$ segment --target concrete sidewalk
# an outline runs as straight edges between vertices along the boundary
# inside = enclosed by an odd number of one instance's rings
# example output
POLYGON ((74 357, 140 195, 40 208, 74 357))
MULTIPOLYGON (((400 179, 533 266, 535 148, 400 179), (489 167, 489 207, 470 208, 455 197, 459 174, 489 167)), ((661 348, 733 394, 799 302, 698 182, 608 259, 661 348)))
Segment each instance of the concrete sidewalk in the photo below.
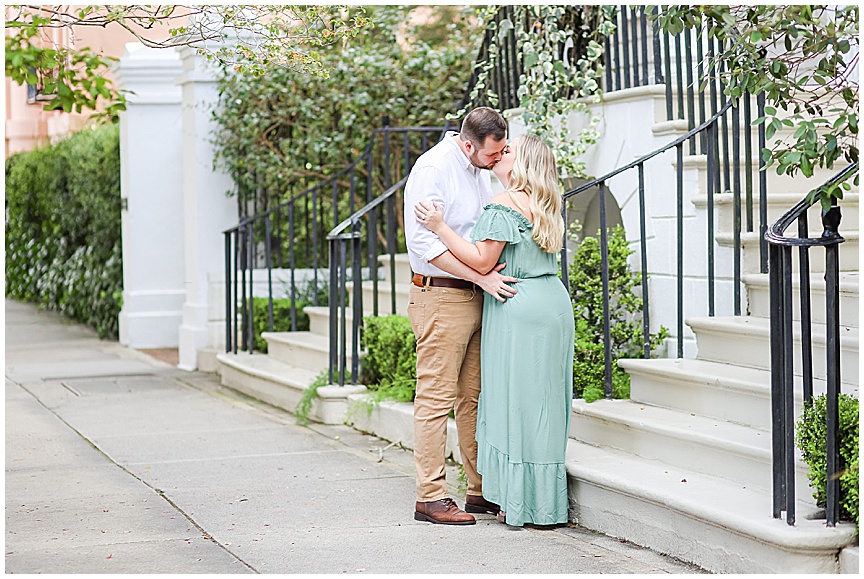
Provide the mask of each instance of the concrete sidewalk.
POLYGON ((5 569, 7 573, 553 573, 700 573, 699 568, 575 526, 548 530, 507 528, 489 515, 479 515, 477 525, 464 527, 435 525, 413 521, 414 483, 412 454, 396 447, 386 450, 380 463, 377 450, 388 443, 343 426, 299 427, 291 415, 221 387, 216 375, 184 372, 144 354, 96 338, 93 332, 29 305, 6 301, 6 479, 6 542, 5 569))

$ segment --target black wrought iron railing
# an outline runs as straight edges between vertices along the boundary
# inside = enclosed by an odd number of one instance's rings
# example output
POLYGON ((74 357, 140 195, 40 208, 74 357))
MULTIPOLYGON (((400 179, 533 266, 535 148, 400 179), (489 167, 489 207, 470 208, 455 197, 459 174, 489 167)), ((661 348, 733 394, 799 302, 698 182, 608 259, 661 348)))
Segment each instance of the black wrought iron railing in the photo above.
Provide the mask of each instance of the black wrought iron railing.
MULTIPOLYGON (((639 251, 642 275, 641 292, 642 301, 643 357, 650 358, 650 295, 648 289, 648 254, 646 224, 649 218, 646 211, 646 165, 652 160, 675 149, 676 193, 675 218, 676 274, 676 326, 677 358, 684 358, 684 283, 685 279, 684 258, 684 145, 704 132, 706 147, 708 209, 705 213, 707 237, 704 241, 708 268, 708 316, 715 316, 716 276, 714 227, 715 217, 712 202, 716 175, 726 166, 732 164, 737 174, 740 170, 737 161, 718 157, 714 152, 719 136, 718 129, 726 115, 732 114, 735 103, 730 101, 705 122, 664 146, 600 177, 564 193, 566 220, 567 200, 593 189, 598 191, 600 224, 599 228, 603 295, 604 367, 604 385, 606 397, 612 398, 612 379, 611 326, 610 313, 608 235, 609 230, 606 203, 606 190, 610 181, 623 174, 635 170, 637 174, 639 207, 639 251)), ((733 306, 735 315, 741 315, 741 273, 740 218, 734 221, 736 243, 733 249, 733 306)), ((568 251, 566 245, 562 249, 562 280, 568 286, 569 274, 568 251)), ((740 202, 732 210, 740 216, 740 202)), ((687 248, 694 249, 696 239, 687 248)), ((764 206, 764 196, 759 199, 764 206)))
MULTIPOLYGON (((403 156, 402 178, 364 207, 351 215, 331 230, 327 236, 330 247, 330 333, 330 354, 329 379, 331 383, 345 384, 348 372, 348 343, 350 338, 350 381, 356 384, 359 376, 360 342, 364 314, 379 315, 379 278, 377 271, 379 255, 389 255, 389 271, 387 276, 390 298, 389 313, 397 314, 396 254, 405 250, 404 237, 399 238, 398 220, 402 214, 400 195, 407 181, 408 175, 418 155, 407 153, 403 156), (371 289, 371 312, 364 312, 362 282, 368 279, 371 289), (387 241, 383 254, 377 241, 385 237, 387 241), (364 261, 368 268, 368 276, 363 275, 364 261), (350 300, 348 294, 348 281, 352 284, 350 300), (348 327, 349 311, 351 319, 350 331, 348 327)), ((391 134, 407 135, 411 132, 420 132, 424 135, 437 134, 440 140, 449 129, 449 124, 443 127, 385 128, 379 129, 387 140, 391 134)), ((429 141, 424 139, 424 148, 423 153, 429 141)))
MULTIPOLYGON (((271 207, 240 219, 238 224, 224 232, 225 260, 225 345, 228 352, 260 350, 256 343, 256 316, 258 329, 271 332, 279 326, 284 330, 306 329, 302 307, 306 305, 323 305, 328 296, 334 296, 335 285, 327 288, 333 263, 330 259, 327 232, 374 199, 375 192, 389 188, 391 183, 407 174, 412 160, 427 149, 443 128, 428 127, 393 128, 385 117, 382 127, 374 131, 366 147, 353 162, 330 177, 271 207), (287 300, 290 324, 278 324, 273 313, 275 300, 287 300)), ((382 249, 393 252, 399 243, 395 213, 380 210, 363 213, 371 223, 367 244, 373 257, 382 249), (386 236, 377 225, 380 220, 386 225, 386 236)), ((378 274, 377 257, 362 262, 369 271, 365 274, 377 285, 378 274)))
MULTIPOLYGON (((812 405, 814 385, 811 295, 810 248, 823 247, 825 252, 824 276, 826 301, 825 324, 826 333, 825 358, 827 432, 826 491, 826 517, 828 526, 835 526, 839 517, 839 473, 842 469, 838 447, 838 399, 841 388, 840 330, 841 326, 839 245, 845 241, 839 232, 841 210, 834 197, 829 211, 822 211, 823 233, 818 237, 809 237, 808 212, 809 206, 820 202, 821 192, 809 200, 805 198, 788 211, 771 226, 765 235, 770 247, 769 264, 772 436, 773 482, 773 516, 778 519, 785 510, 788 524, 794 525, 796 516, 795 475, 796 455, 794 437, 795 415, 795 360, 793 330, 793 249, 798 248, 801 353, 798 362, 802 379, 803 405, 812 405), (797 222, 797 237, 786 236, 786 230, 797 222)), ((826 185, 842 182, 857 174, 858 162, 850 165, 831 179, 826 185)))

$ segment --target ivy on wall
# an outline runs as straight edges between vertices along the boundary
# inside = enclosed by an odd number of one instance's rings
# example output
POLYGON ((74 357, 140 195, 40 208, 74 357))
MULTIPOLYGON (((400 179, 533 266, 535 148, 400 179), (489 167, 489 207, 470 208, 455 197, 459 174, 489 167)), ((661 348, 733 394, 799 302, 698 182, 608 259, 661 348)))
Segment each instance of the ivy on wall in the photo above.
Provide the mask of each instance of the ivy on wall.
POLYGON ((118 317, 121 305, 122 281, 119 130, 115 124, 89 128, 53 146, 44 146, 30 152, 15 154, 5 161, 5 179, 7 207, 5 237, 6 261, 6 296, 35 303, 93 327, 101 338, 115 338, 118 333, 118 317))
MULTIPOLYGON (((488 83, 489 74, 499 57, 500 45, 511 30, 516 34, 516 59, 522 66, 517 94, 522 112, 521 118, 528 130, 546 141, 555 153, 561 177, 585 177, 585 163, 579 159, 598 138, 596 126, 600 118, 590 112, 590 103, 599 100, 604 58, 603 39, 615 30, 616 6, 580 6, 519 5, 511 7, 512 17, 496 21, 494 17, 499 7, 491 5, 479 14, 484 27, 496 31, 489 44, 487 61, 478 63, 478 79, 471 96, 473 100, 483 90, 494 107, 499 97, 488 83), (589 123, 574 136, 568 121, 575 112, 586 115, 589 123)), ((463 109, 453 116, 465 114, 463 109)))

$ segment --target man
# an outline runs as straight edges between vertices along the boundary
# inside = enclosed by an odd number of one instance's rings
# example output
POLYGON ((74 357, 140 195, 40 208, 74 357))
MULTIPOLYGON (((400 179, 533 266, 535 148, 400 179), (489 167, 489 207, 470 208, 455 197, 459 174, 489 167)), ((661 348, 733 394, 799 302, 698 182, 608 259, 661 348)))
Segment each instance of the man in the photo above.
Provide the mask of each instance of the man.
POLYGON ((414 451, 417 476, 415 519, 440 524, 470 525, 476 522, 470 512, 497 514, 500 507, 483 499, 480 475, 476 471, 477 445, 475 437, 480 380, 480 348, 483 289, 502 302, 517 292, 505 282, 516 282, 516 278, 501 276, 502 263, 485 276, 468 267, 451 254, 438 237, 414 220, 414 205, 420 201, 442 204, 445 222, 466 239, 492 195, 489 170, 500 160, 506 145, 506 122, 499 113, 485 106, 471 110, 463 122, 460 133, 448 132, 442 140, 418 159, 411 172, 405 188, 404 219, 409 257, 413 273, 408 312, 417 343, 417 385, 414 406, 414 451), (445 473, 445 448, 448 413, 455 410, 460 453, 468 483, 465 511, 461 510, 447 493, 445 473))

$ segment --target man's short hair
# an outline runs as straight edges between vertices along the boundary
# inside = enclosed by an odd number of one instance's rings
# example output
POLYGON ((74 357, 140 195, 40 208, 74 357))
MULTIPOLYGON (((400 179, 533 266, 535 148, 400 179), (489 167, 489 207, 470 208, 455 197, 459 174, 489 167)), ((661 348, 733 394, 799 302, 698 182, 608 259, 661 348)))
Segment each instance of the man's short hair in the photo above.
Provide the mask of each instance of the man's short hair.
POLYGON ((486 138, 491 135, 495 141, 499 141, 505 138, 506 134, 507 126, 506 122, 502 115, 493 109, 488 107, 477 107, 470 112, 463 121, 460 133, 460 137, 462 141, 471 141, 478 149, 484 146, 486 138))

